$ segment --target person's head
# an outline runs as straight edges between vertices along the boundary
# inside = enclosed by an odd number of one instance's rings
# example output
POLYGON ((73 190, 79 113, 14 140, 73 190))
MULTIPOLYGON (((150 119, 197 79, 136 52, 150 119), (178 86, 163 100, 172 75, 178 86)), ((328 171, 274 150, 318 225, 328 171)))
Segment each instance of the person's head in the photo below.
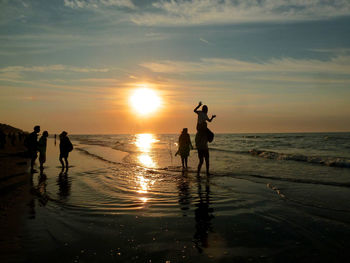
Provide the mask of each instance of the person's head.
POLYGON ((62 138, 63 138, 67 136, 67 132, 65 131, 64 131, 59 135, 61 139, 62 138))
POLYGON ((208 113, 208 107, 205 105, 203 105, 202 110, 203 112, 208 113))
POLYGON ((40 131, 40 126, 36 125, 34 128, 34 132, 39 133, 40 131))
POLYGON ((47 131, 44 131, 42 135, 45 137, 49 137, 47 136, 49 135, 47 131))
POLYGON ((183 134, 187 134, 188 132, 188 128, 183 128, 182 133, 183 134))

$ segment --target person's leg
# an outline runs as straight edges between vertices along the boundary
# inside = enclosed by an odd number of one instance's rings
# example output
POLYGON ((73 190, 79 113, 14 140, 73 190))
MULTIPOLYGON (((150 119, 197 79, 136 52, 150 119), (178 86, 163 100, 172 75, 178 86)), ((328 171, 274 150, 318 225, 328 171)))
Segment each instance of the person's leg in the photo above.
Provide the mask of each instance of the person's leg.
POLYGON ((44 161, 42 153, 39 154, 39 159, 40 169, 43 169, 43 165, 44 161))
POLYGON ((31 156, 31 171, 34 172, 35 171, 34 166, 35 162, 37 158, 37 153, 33 153, 32 151, 31 156))
POLYGON ((206 171, 207 175, 211 174, 209 172, 209 150, 207 150, 205 154, 206 169, 206 171))
POLYGON ((188 157, 186 155, 185 160, 185 167, 187 170, 188 166, 188 157))
POLYGON ((62 166, 62 170, 64 168, 64 164, 62 158, 63 160, 63 156, 61 155, 60 154, 59 160, 62 166))
POLYGON ((184 163, 184 157, 181 156, 182 166, 183 170, 185 168, 184 163))
POLYGON ((198 150, 198 154, 199 162, 198 166, 197 173, 200 174, 201 167, 203 163, 203 155, 201 150, 198 150))
POLYGON ((65 160, 66 168, 67 170, 69 166, 68 160, 68 157, 65 157, 64 160, 65 160))

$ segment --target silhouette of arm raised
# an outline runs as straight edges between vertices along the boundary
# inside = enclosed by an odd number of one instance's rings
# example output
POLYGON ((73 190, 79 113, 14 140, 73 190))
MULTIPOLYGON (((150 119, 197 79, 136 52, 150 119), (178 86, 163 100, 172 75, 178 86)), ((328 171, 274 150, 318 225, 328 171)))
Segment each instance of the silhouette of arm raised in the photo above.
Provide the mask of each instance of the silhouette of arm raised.
POLYGON ((202 102, 199 102, 198 106, 196 106, 196 108, 194 110, 195 113, 199 112, 197 111, 198 109, 202 104, 202 102))

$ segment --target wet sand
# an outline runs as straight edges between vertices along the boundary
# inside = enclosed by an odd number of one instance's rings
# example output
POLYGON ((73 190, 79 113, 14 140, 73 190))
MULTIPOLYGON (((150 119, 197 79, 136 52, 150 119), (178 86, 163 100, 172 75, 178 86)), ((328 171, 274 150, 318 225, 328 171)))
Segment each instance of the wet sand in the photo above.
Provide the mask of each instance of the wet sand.
POLYGON ((19 261, 23 259, 19 252, 21 249, 20 240, 21 228, 23 220, 27 213, 28 205, 31 200, 30 185, 29 162, 28 158, 23 158, 23 151, 25 150, 23 146, 15 146, 0 150, 0 213, 0 262, 19 261))
MULTIPOLYGON (((58 147, 51 138, 48 142, 47 162, 43 173, 34 174, 30 181, 30 190, 23 190, 23 196, 30 195, 17 236, 17 250, 8 251, 6 261, 51 262, 311 262, 329 262, 346 258, 350 254, 345 249, 350 241, 350 216, 347 207, 331 210, 326 207, 309 207, 287 199, 285 195, 287 187, 275 188, 273 184, 240 178, 216 176, 208 177, 189 173, 158 171, 124 163, 125 153, 98 148, 90 149, 104 152, 106 159, 86 154, 83 148, 92 146, 76 146, 69 158, 71 167, 66 171, 59 168, 58 147), (107 156, 115 155, 115 162, 107 161, 107 156)), ((348 188, 335 187, 335 193, 346 200, 348 188)), ((293 183, 286 182, 291 190, 293 183)), ((312 195, 323 190, 318 188, 312 195)))

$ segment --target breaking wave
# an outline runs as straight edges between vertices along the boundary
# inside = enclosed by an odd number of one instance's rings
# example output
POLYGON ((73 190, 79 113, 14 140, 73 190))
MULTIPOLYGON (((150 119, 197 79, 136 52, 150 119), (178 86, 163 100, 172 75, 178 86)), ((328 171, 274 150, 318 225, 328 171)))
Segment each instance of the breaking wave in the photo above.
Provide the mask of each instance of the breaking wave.
POLYGON ((300 154, 294 154, 280 153, 271 151, 267 151, 261 150, 253 149, 248 152, 252 155, 268 159, 279 160, 289 160, 301 162, 305 162, 315 164, 324 165, 332 167, 335 167, 350 168, 350 160, 349 158, 339 157, 331 157, 311 156, 307 156, 300 154))

